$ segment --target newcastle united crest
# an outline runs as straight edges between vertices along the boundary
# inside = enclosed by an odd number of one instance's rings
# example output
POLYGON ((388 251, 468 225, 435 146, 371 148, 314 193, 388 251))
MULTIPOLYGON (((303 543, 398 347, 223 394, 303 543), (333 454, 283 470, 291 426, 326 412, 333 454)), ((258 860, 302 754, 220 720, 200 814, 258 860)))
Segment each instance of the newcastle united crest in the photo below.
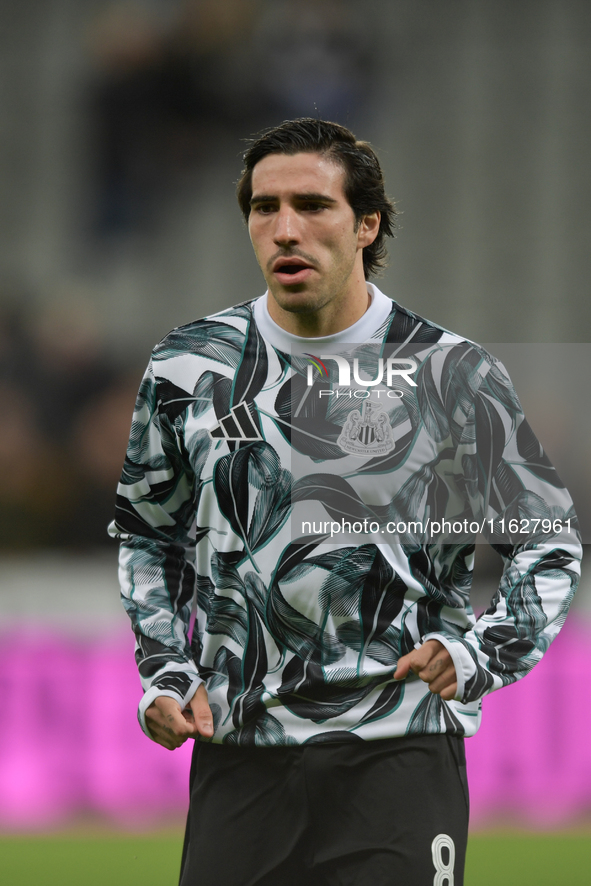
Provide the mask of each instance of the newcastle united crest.
POLYGON ((387 413, 379 404, 366 398, 363 402, 361 413, 358 409, 350 413, 337 441, 337 445, 346 453, 363 457, 372 457, 386 454, 395 449, 395 441, 387 413))

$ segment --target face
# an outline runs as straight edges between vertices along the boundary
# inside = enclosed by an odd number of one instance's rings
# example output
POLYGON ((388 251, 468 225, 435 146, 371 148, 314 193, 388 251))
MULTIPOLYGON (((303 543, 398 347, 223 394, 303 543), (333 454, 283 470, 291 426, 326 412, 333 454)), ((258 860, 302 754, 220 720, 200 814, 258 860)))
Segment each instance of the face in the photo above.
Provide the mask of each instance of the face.
POLYGON ((379 215, 369 216, 358 225, 344 192, 345 172, 340 165, 316 153, 300 153, 295 155, 272 154, 265 157, 253 168, 249 232, 256 256, 272 296, 280 309, 293 313, 315 313, 330 305, 334 308, 346 304, 352 293, 361 286, 367 300, 363 270, 362 249, 376 238, 379 215))

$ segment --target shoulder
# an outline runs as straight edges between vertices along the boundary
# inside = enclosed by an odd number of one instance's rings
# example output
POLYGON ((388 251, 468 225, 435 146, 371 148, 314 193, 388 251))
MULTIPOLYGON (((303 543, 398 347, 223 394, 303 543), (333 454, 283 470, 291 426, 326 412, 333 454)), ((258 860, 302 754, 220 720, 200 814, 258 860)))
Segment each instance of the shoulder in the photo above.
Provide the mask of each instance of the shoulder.
POLYGON ((214 314, 193 321, 173 329, 156 345, 153 351, 153 359, 157 361, 186 354, 198 354, 210 351, 214 348, 217 341, 222 347, 224 342, 229 346, 243 338, 253 317, 254 300, 250 300, 231 307, 214 314))
POLYGON ((424 317, 391 299, 392 303, 391 313, 388 319, 388 329, 387 340, 393 342, 435 343, 440 341, 452 344, 458 344, 468 341, 464 337, 453 332, 429 319, 424 317))
POLYGON ((403 343, 413 346, 436 344, 450 348, 457 348, 463 352, 472 351, 479 355, 488 362, 493 363, 498 361, 481 345, 460 334, 456 333, 433 321, 424 317, 391 299, 392 303, 392 310, 384 327, 386 334, 386 343, 403 343))
POLYGON ((412 359, 419 365, 419 382, 433 378, 442 391, 455 391, 457 396, 461 392, 471 400, 479 390, 487 390, 492 385, 497 393, 503 388, 512 388, 511 381, 503 365, 481 345, 414 312, 392 300, 392 311, 382 331, 385 345, 395 345, 395 354, 401 358, 412 359))
POLYGON ((152 364, 157 375, 166 375, 169 366, 171 371, 180 371, 182 365, 192 375, 198 366, 202 372, 208 369, 217 369, 226 373, 236 369, 242 357, 245 341, 249 334, 256 334, 253 308, 255 301, 248 301, 173 329, 157 344, 152 353, 152 364))
POLYGON ((184 399, 180 391, 193 393, 201 378, 208 384, 233 377, 243 357, 245 342, 252 326, 254 301, 248 301, 173 329, 153 348, 148 373, 158 390, 158 397, 170 397, 180 403, 184 399))

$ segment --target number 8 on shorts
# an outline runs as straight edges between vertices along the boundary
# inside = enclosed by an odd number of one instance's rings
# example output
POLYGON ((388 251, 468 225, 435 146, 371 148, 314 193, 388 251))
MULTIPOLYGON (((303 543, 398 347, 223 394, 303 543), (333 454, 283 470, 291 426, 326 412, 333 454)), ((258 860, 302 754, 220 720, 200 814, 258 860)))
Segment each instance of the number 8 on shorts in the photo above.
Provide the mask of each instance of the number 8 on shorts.
POLYGON ((453 872, 455 860, 455 846, 451 837, 446 834, 439 834, 434 839, 431 846, 433 863, 436 871, 433 882, 434 886, 454 886, 454 876, 453 872), (447 862, 444 861, 442 849, 447 849, 449 857, 447 862))

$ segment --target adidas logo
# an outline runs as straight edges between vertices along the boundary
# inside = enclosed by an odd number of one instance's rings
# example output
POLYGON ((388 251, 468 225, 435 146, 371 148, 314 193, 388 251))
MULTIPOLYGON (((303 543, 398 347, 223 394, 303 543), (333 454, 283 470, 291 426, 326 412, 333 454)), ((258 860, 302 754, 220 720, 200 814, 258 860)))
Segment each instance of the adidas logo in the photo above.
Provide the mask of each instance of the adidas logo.
POLYGON ((230 414, 220 419, 219 423, 213 428, 208 430, 210 437, 215 440, 222 439, 236 441, 261 440, 262 438, 255 424, 250 410, 245 403, 241 403, 231 408, 230 414))

